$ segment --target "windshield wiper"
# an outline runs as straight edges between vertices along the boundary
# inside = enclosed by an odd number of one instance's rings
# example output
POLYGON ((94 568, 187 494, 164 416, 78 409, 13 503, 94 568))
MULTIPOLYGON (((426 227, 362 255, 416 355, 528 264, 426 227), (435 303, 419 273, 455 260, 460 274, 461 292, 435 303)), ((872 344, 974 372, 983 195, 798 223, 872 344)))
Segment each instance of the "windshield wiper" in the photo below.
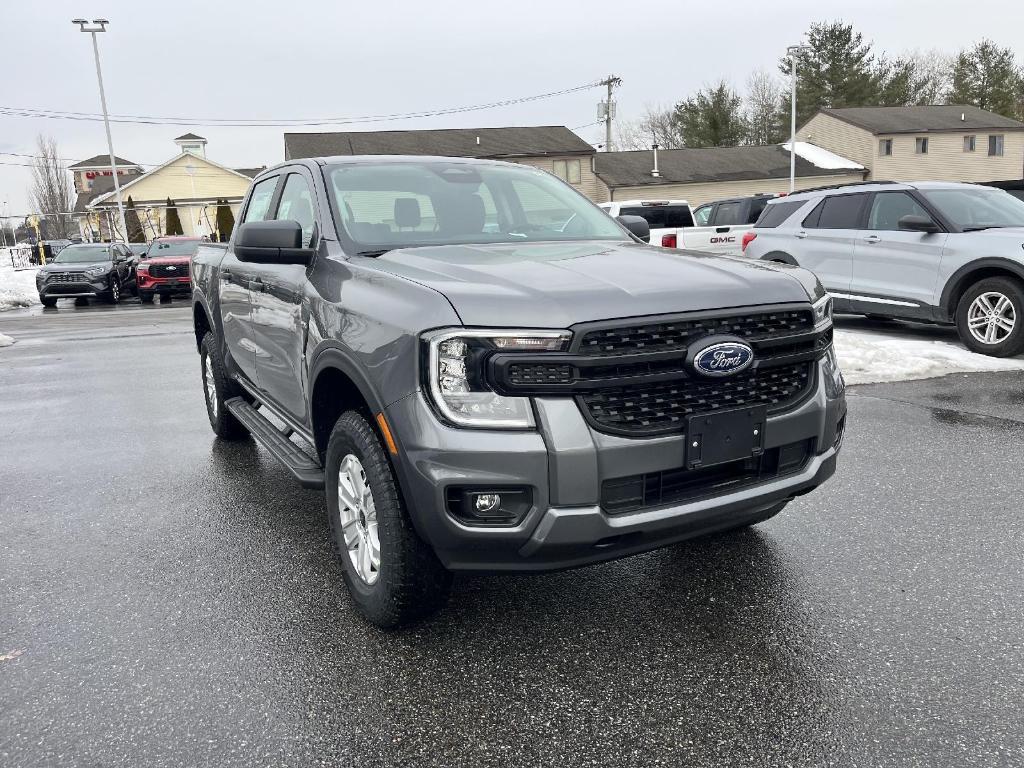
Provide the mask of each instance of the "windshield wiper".
POLYGON ((378 257, 394 249, 379 249, 377 250, 369 250, 361 251, 357 252, 356 256, 373 257, 378 257))
POLYGON ((963 227, 962 230, 964 232, 973 232, 996 228, 1004 228, 1005 225, 983 225, 963 227))

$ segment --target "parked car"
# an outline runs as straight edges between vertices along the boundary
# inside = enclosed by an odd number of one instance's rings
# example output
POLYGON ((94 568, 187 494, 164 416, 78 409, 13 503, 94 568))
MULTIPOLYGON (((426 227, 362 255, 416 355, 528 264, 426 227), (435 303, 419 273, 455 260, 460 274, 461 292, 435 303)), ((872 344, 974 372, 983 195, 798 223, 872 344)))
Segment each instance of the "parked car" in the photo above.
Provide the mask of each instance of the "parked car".
POLYGON ((670 235, 678 238, 680 230, 694 226, 693 212, 688 202, 684 200, 628 200, 603 203, 599 206, 612 217, 627 216, 638 216, 646 220, 650 228, 649 243, 657 245, 662 244, 664 238, 670 235))
POLYGON ((1024 202, 1004 191, 984 186, 938 182, 890 183, 881 182, 811 190, 771 201, 759 220, 744 255, 752 258, 800 265, 814 271, 835 299, 835 310, 888 318, 954 323, 964 344, 974 352, 1000 357, 1024 353, 1024 202))
POLYGON ((642 552, 715 531, 744 527, 768 518, 833 475, 846 421, 844 386, 832 349, 831 301, 814 275, 804 269, 711 256, 688 258, 638 241, 649 231, 643 218, 612 219, 555 177, 527 166, 466 158, 358 157, 292 160, 256 176, 229 244, 200 244, 193 260, 194 325, 209 423, 222 440, 252 435, 306 487, 324 488, 331 529, 354 603, 369 621, 393 627, 429 613, 443 602, 453 570, 534 571, 578 566, 642 552))
POLYGON ((753 238, 748 236, 769 201, 778 196, 773 194, 754 194, 756 195, 731 198, 712 202, 701 206, 694 211, 695 226, 685 233, 686 248, 724 253, 738 256, 743 253, 744 243, 753 238), (707 243, 702 245, 706 237, 707 243))
POLYGON ((59 297, 72 297, 77 299, 100 298, 112 304, 118 303, 125 291, 134 290, 135 286, 131 252, 127 246, 121 243, 106 243, 86 244, 72 244, 62 248, 50 264, 40 267, 35 278, 41 303, 47 307, 54 307, 59 297))
POLYGON ((143 303, 152 303, 154 296, 160 295, 161 301, 168 300, 174 295, 191 295, 190 263, 198 245, 207 238, 183 236, 168 236, 154 239, 138 266, 138 296, 143 303))

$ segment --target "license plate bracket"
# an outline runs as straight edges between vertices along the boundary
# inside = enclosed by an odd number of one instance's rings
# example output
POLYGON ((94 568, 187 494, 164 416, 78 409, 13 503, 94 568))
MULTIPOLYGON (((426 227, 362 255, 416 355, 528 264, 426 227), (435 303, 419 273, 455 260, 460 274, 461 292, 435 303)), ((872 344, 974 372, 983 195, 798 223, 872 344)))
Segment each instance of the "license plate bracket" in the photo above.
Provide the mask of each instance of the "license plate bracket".
POLYGON ((686 465, 689 470, 757 457, 763 452, 767 417, 767 406, 760 406, 730 410, 690 417, 687 422, 686 439, 686 465))

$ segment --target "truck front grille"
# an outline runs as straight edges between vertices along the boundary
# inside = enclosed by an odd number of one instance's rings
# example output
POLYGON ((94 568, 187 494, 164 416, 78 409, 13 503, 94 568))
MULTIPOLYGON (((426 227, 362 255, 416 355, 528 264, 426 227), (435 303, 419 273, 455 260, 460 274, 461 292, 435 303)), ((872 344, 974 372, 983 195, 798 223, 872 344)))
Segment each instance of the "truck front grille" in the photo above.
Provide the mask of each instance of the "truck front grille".
POLYGON ((154 265, 150 266, 149 271, 151 276, 159 278, 189 278, 189 265, 185 264, 179 265, 154 265))
POLYGON ((88 279, 83 272, 59 272, 51 273, 48 277, 47 284, 60 283, 60 284, 73 283, 81 283, 88 282, 88 279))

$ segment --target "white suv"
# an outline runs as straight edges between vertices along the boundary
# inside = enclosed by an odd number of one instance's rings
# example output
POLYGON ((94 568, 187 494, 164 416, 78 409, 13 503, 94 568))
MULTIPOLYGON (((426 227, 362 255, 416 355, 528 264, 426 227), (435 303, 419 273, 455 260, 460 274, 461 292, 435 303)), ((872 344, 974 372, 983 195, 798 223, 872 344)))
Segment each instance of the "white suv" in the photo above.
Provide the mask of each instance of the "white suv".
POLYGON ((896 183, 867 183, 805 191, 771 201, 758 221, 743 254, 751 258, 795 264, 813 270, 834 297, 834 311, 956 324, 964 344, 973 351, 1002 358, 1024 353, 1024 202, 1001 190, 978 185, 932 182, 896 183))

